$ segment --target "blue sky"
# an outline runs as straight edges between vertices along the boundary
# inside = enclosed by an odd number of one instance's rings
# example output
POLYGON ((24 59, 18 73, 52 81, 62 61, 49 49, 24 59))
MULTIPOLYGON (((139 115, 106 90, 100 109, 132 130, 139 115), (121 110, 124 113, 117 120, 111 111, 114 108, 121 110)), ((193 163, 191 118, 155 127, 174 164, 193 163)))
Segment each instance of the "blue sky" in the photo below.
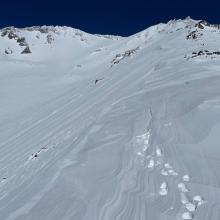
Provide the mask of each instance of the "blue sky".
POLYGON ((203 19, 213 23, 220 23, 220 14, 219 10, 220 6, 220 2, 216 1, 209 1, 169 0, 170 1, 162 0, 136 0, 130 1, 100 0, 77 0, 62 0, 58 1, 46 0, 26 0, 14 1, 3 0, 5 1, 1 1, 0 16, 0 27, 12 26, 21 27, 40 25, 63 25, 75 27, 90 33, 107 34, 111 34, 127 36, 142 30, 154 24, 162 22, 166 22, 174 18, 184 18, 188 15, 195 19, 203 19))

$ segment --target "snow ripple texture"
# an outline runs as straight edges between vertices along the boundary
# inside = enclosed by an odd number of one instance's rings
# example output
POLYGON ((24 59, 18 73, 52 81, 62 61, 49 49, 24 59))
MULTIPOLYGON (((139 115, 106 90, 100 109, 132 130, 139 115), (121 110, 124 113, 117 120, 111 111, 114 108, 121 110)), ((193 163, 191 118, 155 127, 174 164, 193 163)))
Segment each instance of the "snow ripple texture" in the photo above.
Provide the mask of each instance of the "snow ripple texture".
POLYGON ((220 220, 220 192, 219 188, 220 176, 220 157, 219 142, 220 120, 220 58, 217 53, 199 53, 200 50, 215 51, 220 47, 220 29, 188 18, 184 20, 171 21, 167 24, 159 24, 127 38, 108 36, 93 35, 66 27, 37 27, 22 29, 12 28, 1 30, 0 45, 0 202, 0 220, 7 220, 179 220, 184 219, 207 220, 220 220), (28 45, 31 53, 21 53, 28 45), (25 45, 21 43, 21 38, 25 36, 25 45), (193 57, 193 51, 198 55, 193 57))

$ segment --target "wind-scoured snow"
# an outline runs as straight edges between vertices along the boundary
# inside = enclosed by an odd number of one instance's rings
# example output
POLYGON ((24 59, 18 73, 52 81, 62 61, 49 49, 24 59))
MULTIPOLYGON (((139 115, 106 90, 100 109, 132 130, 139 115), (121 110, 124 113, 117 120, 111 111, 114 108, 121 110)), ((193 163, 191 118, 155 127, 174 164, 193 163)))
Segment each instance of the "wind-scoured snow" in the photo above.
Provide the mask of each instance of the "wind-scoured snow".
POLYGON ((0 220, 6 220, 175 220, 179 219, 220 220, 220 150, 219 146, 220 114, 220 30, 218 25, 211 25, 203 21, 196 21, 188 18, 184 20, 173 20, 166 24, 159 24, 129 37, 92 35, 69 27, 36 27, 20 29, 11 27, 0 30, 0 220))

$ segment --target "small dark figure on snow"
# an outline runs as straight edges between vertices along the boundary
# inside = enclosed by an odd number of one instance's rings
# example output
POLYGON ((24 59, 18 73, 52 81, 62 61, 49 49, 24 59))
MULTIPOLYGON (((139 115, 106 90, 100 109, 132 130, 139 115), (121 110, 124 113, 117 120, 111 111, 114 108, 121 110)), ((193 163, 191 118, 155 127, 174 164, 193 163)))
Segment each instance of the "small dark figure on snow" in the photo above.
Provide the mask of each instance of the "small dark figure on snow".
POLYGON ((104 79, 105 78, 99 78, 101 79, 96 79, 95 81, 95 85, 96 84, 100 81, 104 79))

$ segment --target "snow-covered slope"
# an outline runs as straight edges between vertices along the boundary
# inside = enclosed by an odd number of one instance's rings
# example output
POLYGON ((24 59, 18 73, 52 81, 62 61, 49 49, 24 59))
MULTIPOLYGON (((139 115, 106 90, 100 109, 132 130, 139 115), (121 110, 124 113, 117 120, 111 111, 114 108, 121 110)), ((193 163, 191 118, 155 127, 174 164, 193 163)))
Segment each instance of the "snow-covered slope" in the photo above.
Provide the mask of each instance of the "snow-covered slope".
POLYGON ((78 30, 66 27, 35 27, 22 29, 8 28, 0 30, 0 187, 0 220, 163 220, 191 219, 208 220, 220 220, 220 153, 219 142, 220 120, 220 27, 188 18, 184 20, 174 20, 166 24, 159 24, 127 38, 111 36, 92 35, 78 30))

